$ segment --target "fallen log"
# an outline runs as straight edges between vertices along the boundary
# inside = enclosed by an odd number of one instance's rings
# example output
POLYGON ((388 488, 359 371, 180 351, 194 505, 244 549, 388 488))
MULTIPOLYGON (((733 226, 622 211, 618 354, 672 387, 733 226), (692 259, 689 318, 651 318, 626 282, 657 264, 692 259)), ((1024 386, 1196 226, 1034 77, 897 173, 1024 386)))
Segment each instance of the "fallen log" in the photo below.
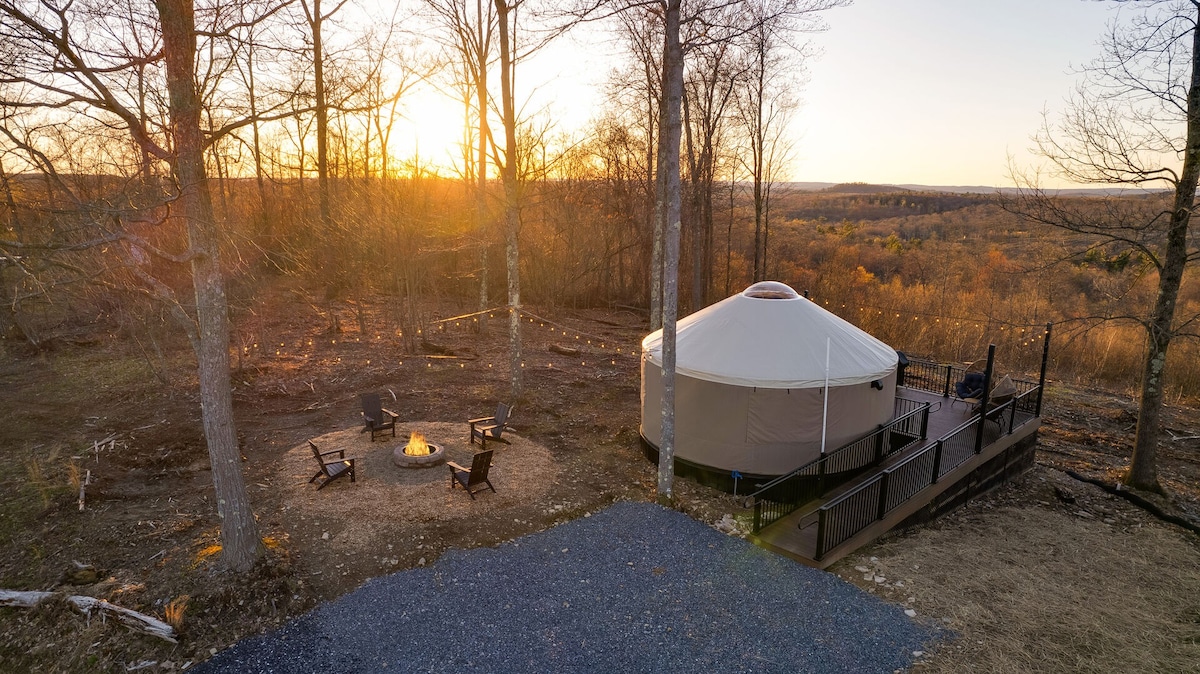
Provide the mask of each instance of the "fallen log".
POLYGON ((564 346, 553 342, 549 347, 550 351, 564 355, 573 356, 578 356, 581 351, 577 348, 564 346))
MULTIPOLYGON (((112 604, 104 600, 85 596, 69 595, 64 598, 71 607, 89 617, 97 611, 102 617, 112 617, 125 626, 138 632, 163 639, 172 643, 178 643, 174 629, 169 625, 153 617, 112 604)), ((62 597, 58 593, 43 591, 16 591, 0 589, 0 606, 24 608, 30 608, 43 601, 57 595, 62 597)))

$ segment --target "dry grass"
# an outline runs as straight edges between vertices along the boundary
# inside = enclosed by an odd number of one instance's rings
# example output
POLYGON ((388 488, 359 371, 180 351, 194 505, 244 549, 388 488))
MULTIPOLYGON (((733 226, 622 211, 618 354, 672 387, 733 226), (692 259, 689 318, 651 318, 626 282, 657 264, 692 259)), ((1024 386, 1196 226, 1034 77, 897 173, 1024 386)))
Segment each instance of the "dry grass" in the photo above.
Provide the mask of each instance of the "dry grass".
POLYGON ((164 621, 172 627, 177 632, 181 632, 190 596, 186 594, 174 598, 164 606, 164 621))
POLYGON ((915 671, 930 672, 1200 672, 1200 555, 1194 535, 1150 520, 1122 502, 1107 499, 1097 490, 1082 498, 1086 488, 1050 470, 1038 468, 1011 491, 1021 493, 1019 498, 988 497, 936 523, 869 548, 837 565, 839 575, 916 609, 918 616, 952 629, 960 637, 946 642, 915 671), (1080 502, 1060 508, 1043 499, 1054 482, 1070 483, 1080 502))

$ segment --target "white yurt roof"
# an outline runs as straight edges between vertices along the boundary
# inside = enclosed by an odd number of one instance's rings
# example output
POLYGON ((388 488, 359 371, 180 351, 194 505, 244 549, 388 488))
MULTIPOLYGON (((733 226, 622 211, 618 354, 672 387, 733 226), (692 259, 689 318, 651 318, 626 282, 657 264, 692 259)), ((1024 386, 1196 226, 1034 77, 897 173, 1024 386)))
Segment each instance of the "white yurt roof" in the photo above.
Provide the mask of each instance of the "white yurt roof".
MULTIPOLYGON (((826 340, 829 344, 829 385, 836 386, 859 384, 883 378, 897 367, 898 358, 894 349, 846 321, 811 302, 783 283, 769 281, 754 284, 742 292, 681 319, 677 325, 676 373, 694 378, 733 385, 766 388, 816 388, 826 385, 826 340)), ((658 366, 662 366, 662 329, 643 338, 643 355, 658 366)))

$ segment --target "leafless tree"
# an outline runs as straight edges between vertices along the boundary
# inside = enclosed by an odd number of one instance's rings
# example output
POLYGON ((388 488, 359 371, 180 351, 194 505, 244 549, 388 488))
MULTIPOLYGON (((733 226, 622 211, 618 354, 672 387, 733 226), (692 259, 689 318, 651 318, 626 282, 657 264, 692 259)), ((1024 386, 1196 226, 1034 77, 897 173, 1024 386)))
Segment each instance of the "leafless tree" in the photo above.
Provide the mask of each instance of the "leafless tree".
POLYGON ((1127 2, 1105 36, 1102 55, 1083 70, 1084 77, 1057 122, 1048 121, 1036 138, 1037 149, 1061 177, 1076 183, 1130 186, 1168 190, 1169 206, 1145 208, 1152 200, 1133 205, 1112 200, 1103 205, 1068 203, 1041 187, 1037 172, 1013 172, 1022 195, 1005 201, 1006 207, 1031 219, 1078 234, 1080 256, 1106 246, 1145 259, 1156 284, 1152 306, 1127 307, 1117 316, 1144 326, 1146 341, 1135 443, 1126 483, 1137 488, 1161 492, 1157 476, 1157 452, 1167 353, 1175 337, 1196 337, 1197 315, 1177 316, 1177 302, 1184 274, 1200 257, 1196 234, 1191 225, 1200 170, 1200 3, 1195 0, 1149 0, 1142 2, 1127 2))
POLYGON ((43 115, 47 129, 94 118, 102 127, 123 129, 137 152, 169 165, 174 179, 170 201, 156 209, 131 204, 126 209, 87 203, 67 180, 37 137, 17 135, 10 126, 0 127, 6 141, 25 152, 31 166, 43 172, 56 194, 74 205, 84 226, 70 239, 0 240, 0 251, 10 259, 32 251, 47 257, 79 249, 108 248, 118 257, 118 265, 169 306, 189 336, 197 356, 203 426, 209 453, 221 524, 222 564, 239 572, 250 568, 263 550, 240 468, 240 455, 232 414, 227 306, 218 243, 220 232, 214 218, 204 157, 206 146, 230 130, 229 126, 207 138, 202 133, 203 94, 198 88, 198 33, 212 34, 223 28, 212 21, 216 12, 203 12, 207 25, 198 30, 196 9, 189 0, 157 0, 153 5, 131 4, 128 9, 156 39, 132 42, 130 34, 97 30, 111 5, 0 0, 0 35, 20 57, 0 63, 0 84, 10 94, 17 85, 36 94, 4 101, 8 105, 29 108, 43 115), (192 314, 168 285, 152 275, 143 261, 150 257, 189 268, 196 304, 192 314), (174 253, 141 234, 163 215, 183 227, 187 249, 174 253), (157 125, 151 115, 139 114, 140 87, 163 83, 169 125, 157 125))
POLYGON ((489 67, 494 58, 493 42, 497 25, 494 5, 484 0, 423 0, 445 30, 444 43, 454 55, 454 61, 459 68, 466 86, 473 90, 475 102, 474 111, 477 124, 477 152, 474 167, 464 167, 467 174, 475 177, 475 223, 479 246, 479 266, 480 272, 479 307, 481 311, 488 308, 488 283, 489 215, 487 191, 488 177, 488 148, 491 141, 488 119, 489 102, 488 79, 489 67))

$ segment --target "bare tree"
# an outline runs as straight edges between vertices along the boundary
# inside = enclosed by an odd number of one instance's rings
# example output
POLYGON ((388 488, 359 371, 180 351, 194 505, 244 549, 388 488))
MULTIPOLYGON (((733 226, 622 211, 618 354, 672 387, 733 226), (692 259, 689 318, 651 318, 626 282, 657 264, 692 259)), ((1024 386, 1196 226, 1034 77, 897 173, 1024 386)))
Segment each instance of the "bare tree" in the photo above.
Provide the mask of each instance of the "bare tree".
POLYGON ((515 399, 520 397, 523 387, 522 364, 522 349, 520 329, 520 296, 519 251, 520 213, 518 175, 517 115, 513 86, 516 58, 515 32, 517 10, 521 4, 519 0, 511 4, 506 0, 494 0, 498 24, 501 89, 501 117, 505 133, 504 160, 501 171, 505 197, 505 224, 506 258, 509 316, 510 366, 510 395, 515 399))
POLYGON ((204 156, 208 142, 201 131, 202 97, 197 88, 197 25, 195 9, 189 0, 156 0, 152 8, 136 4, 132 10, 160 31, 169 128, 156 127, 136 109, 137 92, 124 87, 141 64, 154 63, 153 41, 137 44, 86 30, 98 15, 95 7, 0 0, 0 33, 19 57, 0 65, 0 84, 18 84, 38 93, 36 99, 12 99, 5 103, 34 109, 46 115, 46 126, 65 125, 94 116, 103 127, 122 128, 137 151, 170 165, 175 182, 173 198, 167 205, 171 219, 185 228, 188 249, 173 254, 136 233, 131 221, 152 222, 154 210, 94 208, 85 203, 57 170, 56 160, 43 152, 37 138, 17 135, 10 126, 0 127, 9 144, 22 149, 59 195, 75 205, 86 227, 84 236, 65 240, 22 241, 2 239, 0 249, 10 258, 27 251, 49 256, 83 248, 111 248, 127 271, 167 304, 187 332, 197 356, 203 426, 211 463, 221 527, 222 564, 239 572, 250 568, 263 551, 241 472, 240 457, 232 413, 227 306, 218 243, 220 232, 214 219, 204 156), (151 275, 139 260, 149 255, 190 269, 196 312, 190 316, 169 286, 151 275))
POLYGON ((474 0, 473 9, 471 0, 425 0, 426 4, 438 19, 448 34, 445 42, 455 55, 467 86, 473 89, 475 101, 477 153, 474 168, 465 167, 467 174, 475 177, 475 223, 479 244, 480 285, 479 290, 479 307, 481 311, 488 308, 488 272, 489 222, 487 196, 488 170, 488 148, 491 141, 488 120, 489 101, 488 80, 489 65, 493 59, 493 41, 496 29, 495 5, 482 0, 474 0))
POLYGON ((639 122, 644 125, 645 147, 645 201, 652 206, 645 209, 646 229, 651 246, 649 258, 649 323, 651 331, 661 328, 662 312, 662 269, 663 225, 659 184, 660 171, 656 171, 659 146, 657 138, 662 86, 662 23, 650 7, 635 6, 618 13, 621 40, 632 61, 632 65, 627 72, 621 73, 611 85, 618 103, 636 109, 639 122), (620 98, 631 93, 634 100, 626 102, 620 98))
POLYGON ((315 126, 317 147, 318 195, 320 218, 326 234, 333 229, 332 211, 329 178, 328 134, 329 128, 328 116, 329 112, 325 74, 326 56, 324 42, 324 23, 341 10, 349 0, 340 0, 331 8, 323 10, 321 0, 299 0, 311 40, 311 61, 313 70, 314 102, 316 121, 315 126))
POLYGON ((1145 208, 1146 202, 1132 206, 1111 199, 1103 206, 1070 204, 1040 187, 1037 174, 1013 172, 1022 195, 1004 202, 1006 207, 1031 219, 1078 234, 1079 256, 1106 246, 1145 259, 1156 283, 1152 307, 1124 307, 1119 317, 1140 324, 1147 332, 1134 451, 1125 483, 1137 488, 1161 492, 1157 476, 1157 451, 1168 351, 1174 337, 1197 337, 1195 325, 1200 316, 1177 316, 1177 302, 1184 273, 1200 256, 1191 220, 1200 172, 1200 3, 1195 0, 1153 0, 1135 3, 1129 1, 1104 38, 1102 55, 1084 70, 1084 76, 1057 125, 1048 121, 1036 139, 1037 149, 1061 177, 1076 183, 1167 188, 1171 202, 1163 208, 1145 208))
POLYGON ((664 9, 663 85, 662 102, 660 109, 660 132, 659 171, 664 175, 660 181, 663 204, 661 208, 665 223, 664 234, 662 375, 663 379, 662 420, 662 438, 659 449, 658 498, 661 503, 670 504, 674 499, 673 489, 674 427, 678 271, 681 219, 680 149, 682 130, 681 110, 683 95, 684 47, 680 37, 682 0, 667 0, 664 9))
MULTIPOLYGON (((692 273, 691 310, 696 311, 708 305, 713 263, 714 187, 727 120, 727 109, 734 100, 733 91, 738 78, 737 66, 732 63, 735 46, 731 40, 710 35, 710 41, 696 48, 686 77, 683 105, 689 185, 691 192, 691 257, 692 273)), ((728 30, 733 29, 733 22, 725 22, 728 30)))
MULTIPOLYGON (((769 230, 769 206, 772 178, 786 161, 788 148, 784 135, 790 114, 798 104, 795 93, 802 81, 805 61, 810 51, 807 44, 795 42, 800 33, 820 30, 819 26, 806 21, 808 16, 776 13, 775 3, 765 0, 754 0, 748 3, 748 13, 755 18, 741 40, 744 62, 737 89, 737 111, 749 156, 743 163, 750 176, 754 211, 754 233, 753 280, 760 281, 768 277, 767 257, 769 230)), ((828 7, 846 4, 842 2, 823 3, 828 7)))

